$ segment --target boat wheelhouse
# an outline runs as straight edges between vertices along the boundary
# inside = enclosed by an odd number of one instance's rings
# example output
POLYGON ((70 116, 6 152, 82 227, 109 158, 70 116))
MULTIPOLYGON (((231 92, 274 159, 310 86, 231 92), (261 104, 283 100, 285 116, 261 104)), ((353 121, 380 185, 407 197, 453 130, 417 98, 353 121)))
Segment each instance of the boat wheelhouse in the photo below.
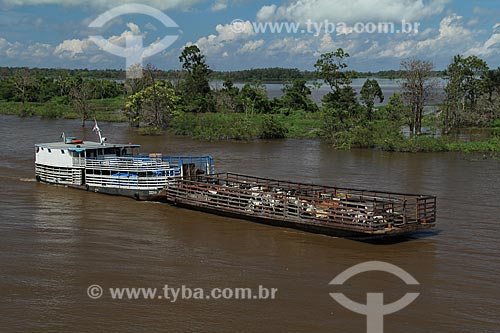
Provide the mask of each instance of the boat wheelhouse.
POLYGON ((84 141, 68 137, 64 137, 62 142, 35 144, 35 172, 37 180, 48 183, 62 185, 110 194, 129 196, 139 199, 149 199, 165 188, 174 178, 183 177, 189 178, 198 175, 209 175, 214 173, 213 159, 209 156, 165 156, 158 154, 140 155, 140 145, 132 144, 108 144, 101 139, 101 143, 84 141))

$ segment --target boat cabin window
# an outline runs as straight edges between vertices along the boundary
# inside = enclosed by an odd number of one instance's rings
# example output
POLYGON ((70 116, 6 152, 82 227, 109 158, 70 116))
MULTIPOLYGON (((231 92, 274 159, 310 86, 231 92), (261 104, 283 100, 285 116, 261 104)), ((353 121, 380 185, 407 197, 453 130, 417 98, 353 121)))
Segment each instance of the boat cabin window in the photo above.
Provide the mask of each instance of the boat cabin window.
POLYGON ((40 148, 38 146, 36 149, 37 154, 40 150, 40 148))
POLYGON ((48 149, 48 152, 51 153, 51 149, 48 149))
POLYGON ((63 150, 60 151, 62 152, 60 153, 65 154, 65 151, 63 150))

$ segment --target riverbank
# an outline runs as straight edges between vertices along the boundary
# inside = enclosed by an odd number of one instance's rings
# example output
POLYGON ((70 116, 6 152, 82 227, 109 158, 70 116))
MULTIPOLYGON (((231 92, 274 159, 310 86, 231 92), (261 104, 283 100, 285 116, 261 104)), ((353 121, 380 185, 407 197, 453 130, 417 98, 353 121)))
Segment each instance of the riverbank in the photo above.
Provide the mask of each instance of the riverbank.
MULTIPOLYGON (((9 115, 17 115, 21 117, 39 116, 45 119, 79 119, 80 117, 71 105, 62 101, 62 98, 54 98, 46 102, 28 102, 24 103, 18 102, 11 102, 0 100, 0 114, 9 115)), ((122 111, 126 98, 123 96, 114 98, 93 100, 89 101, 89 107, 93 112, 96 119, 100 121, 121 122, 126 122, 127 120, 122 111)))
MULTIPOLYGON (((323 118, 321 112, 311 113, 300 111, 294 111, 287 114, 266 115, 260 114, 220 113, 184 114, 176 116, 171 122, 170 130, 173 134, 191 137, 198 140, 206 141, 233 140, 248 141, 262 139, 266 140, 287 138, 294 139, 322 139, 323 118)), ((500 153, 500 129, 490 129, 491 134, 486 138, 480 138, 472 137, 466 140, 451 136, 435 137, 426 135, 410 139, 397 131, 391 131, 384 121, 373 121, 364 128, 355 128, 349 135, 347 143, 338 148, 342 149, 359 148, 374 149, 397 152, 454 152, 496 154, 500 153)), ((0 101, 0 114, 24 117, 38 116, 45 119, 75 119, 79 118, 70 105, 53 100, 45 103, 26 103, 12 102, 0 101)), ((98 121, 121 122, 127 122, 127 118, 121 110, 125 101, 123 97, 89 101, 95 117, 98 121)), ((163 131, 153 128, 142 128, 137 131, 144 135, 160 135, 163 131)))

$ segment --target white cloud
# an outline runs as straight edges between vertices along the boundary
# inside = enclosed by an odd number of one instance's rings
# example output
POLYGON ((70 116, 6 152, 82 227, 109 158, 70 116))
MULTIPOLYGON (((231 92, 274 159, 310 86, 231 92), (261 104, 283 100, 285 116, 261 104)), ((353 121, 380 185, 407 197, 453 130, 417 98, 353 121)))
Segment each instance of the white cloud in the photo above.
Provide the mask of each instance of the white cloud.
POLYGON ((22 43, 16 42, 12 43, 8 42, 3 52, 4 52, 5 56, 9 58, 21 58, 22 55, 24 50, 25 50, 24 45, 20 44, 22 43))
POLYGON ((312 52, 313 48, 313 42, 317 39, 312 37, 304 38, 287 37, 271 42, 267 49, 271 54, 281 54, 300 55, 304 55, 312 52))
POLYGON ((211 6, 210 10, 214 12, 219 11, 221 11, 227 9, 228 5, 226 0, 218 0, 211 6))
POLYGON ((0 37, 0 50, 1 50, 8 45, 8 41, 5 39, 0 37))
MULTIPOLYGON (((82 39, 72 39, 63 41, 55 47, 52 54, 56 58, 68 61, 77 61, 95 64, 101 61, 116 61, 116 56, 113 56, 102 50, 92 41, 88 38, 82 39)), ((119 35, 112 36, 107 39, 112 44, 123 47, 126 46, 127 37, 140 35, 142 34, 140 29, 135 23, 128 23, 127 26, 129 30, 124 31, 119 35)))
POLYGON ((267 6, 263 6, 258 12, 256 16, 258 21, 264 21, 262 22, 268 21, 272 21, 277 9, 277 6, 273 4, 274 5, 267 6))
POLYGON ((424 3, 424 0, 402 0, 398 1, 390 0, 359 0, 355 1, 335 0, 294 0, 278 7, 274 5, 262 7, 258 13, 257 18, 263 20, 284 20, 304 22, 310 20, 317 22, 325 20, 341 22, 391 21, 412 20, 417 20, 437 15, 443 12, 446 6, 452 0, 431 0, 424 3))
POLYGON ((236 52, 240 54, 249 53, 255 52, 256 50, 261 48, 265 43, 265 41, 261 39, 262 40, 251 41, 247 42, 236 52))
POLYGON ((218 34, 212 34, 208 36, 200 38, 195 43, 187 43, 186 46, 195 44, 199 47, 201 51, 207 55, 211 55, 220 54, 228 44, 233 47, 255 35, 251 21, 242 22, 242 26, 238 27, 236 30, 232 24, 225 24, 227 25, 218 24, 215 29, 218 34))
POLYGON ((203 37, 199 39, 194 43, 188 43, 184 46, 196 45, 198 46, 201 52, 208 56, 214 55, 219 53, 224 50, 225 44, 220 41, 217 36, 212 34, 206 37, 203 37))
POLYGON ((319 45, 318 50, 321 53, 325 53, 334 51, 335 47, 335 44, 330 34, 325 34, 322 38, 319 45))
POLYGON ((488 40, 487 40, 482 44, 472 48, 467 51, 465 55, 476 55, 480 57, 496 57, 500 56, 500 32, 499 30, 500 26, 500 22, 493 26, 493 33, 488 40))
POLYGON ((27 48, 27 56, 35 58, 42 59, 51 55, 53 51, 53 46, 49 44, 39 43, 34 43, 36 44, 29 45, 27 48))
POLYGON ((422 56, 427 58, 444 57, 451 57, 456 54, 465 52, 469 47, 475 43, 473 32, 465 27, 463 17, 453 14, 442 19, 439 29, 434 35, 430 35, 424 39, 418 39, 417 35, 402 41, 393 40, 388 43, 386 48, 375 56, 382 57, 404 58, 412 56, 422 56))
POLYGON ((77 55, 83 54, 84 52, 89 46, 90 41, 87 39, 83 40, 75 39, 65 40, 61 43, 57 45, 54 51, 54 55, 58 56, 61 58, 73 58, 77 55))
POLYGON ((232 24, 228 24, 224 25, 220 24, 216 26, 216 30, 218 34, 217 38, 219 42, 220 41, 229 41, 241 39, 245 39, 252 36, 256 35, 255 31, 254 31, 252 23, 250 21, 241 22, 241 27, 240 25, 236 27, 232 24))

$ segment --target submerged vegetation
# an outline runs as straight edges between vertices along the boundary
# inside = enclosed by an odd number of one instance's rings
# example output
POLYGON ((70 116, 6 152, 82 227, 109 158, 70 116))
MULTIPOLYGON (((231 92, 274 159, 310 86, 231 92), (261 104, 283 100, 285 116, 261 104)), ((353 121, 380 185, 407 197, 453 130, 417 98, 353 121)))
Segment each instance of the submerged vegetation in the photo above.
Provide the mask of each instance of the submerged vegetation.
POLYGON ((431 62, 414 59, 403 59, 400 70, 386 73, 400 78, 401 92, 385 97, 376 79, 368 79, 362 88, 359 99, 351 84, 353 78, 360 76, 348 68, 349 54, 342 49, 320 55, 313 72, 302 72, 291 69, 267 69, 215 74, 206 63, 206 59, 197 46, 193 45, 184 49, 179 59, 182 65, 182 71, 163 72, 148 64, 141 79, 115 80, 120 71, 79 71, 20 69, 0 69, 0 113, 49 118, 69 118, 80 119, 83 127, 88 119, 127 122, 143 135, 156 135, 168 130, 175 134, 206 140, 240 140, 292 138, 319 138, 340 149, 361 148, 375 148, 389 151, 422 152, 462 151, 469 152, 500 152, 500 69, 490 70, 484 61, 474 56, 466 57, 456 56, 444 73, 436 72, 431 62), (452 134, 458 130, 471 127, 480 128, 492 128, 491 135, 478 141, 461 142, 452 134), (435 77, 441 73, 446 79, 444 104, 435 106, 430 112, 426 107, 434 98, 439 85, 435 77), (270 99, 262 82, 271 78, 284 82, 282 97, 270 99), (307 82, 314 79, 330 88, 319 105, 312 100, 313 85, 307 82), (224 82, 220 88, 214 89, 209 83, 215 78, 224 82), (375 104, 389 99, 388 105, 375 108, 375 104), (246 79, 247 83, 242 86, 235 83, 246 79))

